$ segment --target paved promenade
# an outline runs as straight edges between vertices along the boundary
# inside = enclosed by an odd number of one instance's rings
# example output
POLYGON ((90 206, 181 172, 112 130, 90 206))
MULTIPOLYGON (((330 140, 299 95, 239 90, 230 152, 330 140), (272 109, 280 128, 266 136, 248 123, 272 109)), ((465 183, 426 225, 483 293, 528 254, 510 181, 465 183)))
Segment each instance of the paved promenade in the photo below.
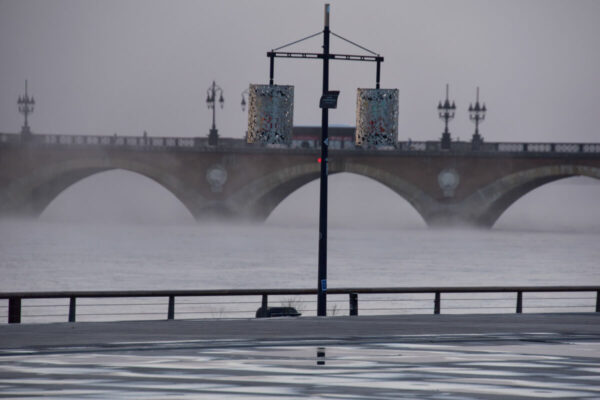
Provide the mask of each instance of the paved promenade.
POLYGON ((447 399, 600 398, 600 313, 567 314, 438 315, 319 318, 315 317, 230 320, 165 321, 0 325, 0 398, 80 399, 84 398, 263 399, 447 399))
POLYGON ((600 341, 600 313, 566 313, 562 314, 510 314, 488 315, 406 315, 402 316, 316 317, 258 319, 235 319, 116 322, 97 322, 0 325, 0 349, 64 346, 83 346, 102 345, 126 342, 146 342, 196 340, 260 340, 333 339, 346 340, 385 337, 400 335, 425 335, 514 334, 545 333, 568 337, 581 335, 596 336, 600 341))

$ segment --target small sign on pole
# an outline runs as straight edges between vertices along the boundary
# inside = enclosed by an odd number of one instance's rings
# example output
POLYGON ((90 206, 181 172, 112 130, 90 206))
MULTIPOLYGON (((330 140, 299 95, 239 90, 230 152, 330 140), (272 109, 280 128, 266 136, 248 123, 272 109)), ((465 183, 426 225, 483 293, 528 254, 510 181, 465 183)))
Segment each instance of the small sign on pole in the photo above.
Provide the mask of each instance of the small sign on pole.
POLYGON ((321 96, 320 100, 319 107, 323 109, 336 109, 337 107, 337 102, 340 91, 327 91, 326 93, 321 96))
POLYGON ((327 290, 327 281, 326 279, 322 279, 321 282, 321 288, 323 292, 326 292, 327 290))

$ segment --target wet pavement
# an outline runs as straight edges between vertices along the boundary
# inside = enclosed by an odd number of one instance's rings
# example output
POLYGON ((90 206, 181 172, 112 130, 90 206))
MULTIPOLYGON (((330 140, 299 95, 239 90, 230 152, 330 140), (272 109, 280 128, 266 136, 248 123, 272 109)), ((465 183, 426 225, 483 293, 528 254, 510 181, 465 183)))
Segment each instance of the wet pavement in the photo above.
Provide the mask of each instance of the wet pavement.
MULTIPOLYGON (((600 320, 594 313, 574 316, 531 316, 529 328, 522 317, 471 316, 471 327, 466 317, 426 316, 415 318, 338 318, 337 323, 345 326, 346 333, 336 331, 328 337, 317 328, 313 336, 306 333, 312 324, 326 322, 318 319, 273 320, 256 324, 253 320, 220 321, 221 337, 210 329, 218 321, 188 321, 155 325, 164 328, 121 337, 132 340, 98 341, 109 332, 127 331, 121 323, 105 324, 69 324, 0 326, 0 398, 107 399, 199 399, 281 399, 416 399, 510 399, 515 398, 600 399, 600 320), (83 335, 68 335, 68 329, 95 332, 96 336, 86 342, 83 335), (433 320, 439 328, 427 334, 421 331, 433 320), (15 338, 9 344, 7 332, 13 335, 22 333, 20 345, 15 338), (371 326, 371 335, 355 333, 366 326, 371 326), (256 328, 253 332, 233 332, 243 326, 256 328), (62 338, 51 338, 63 329, 62 338), (190 338, 193 326, 197 337, 190 338), (170 336, 164 326, 174 330, 170 336), (462 331, 452 333, 460 324, 462 331)), ((139 328, 150 328, 153 324, 138 323, 139 328)), ((327 325, 337 320, 327 318, 327 325)))

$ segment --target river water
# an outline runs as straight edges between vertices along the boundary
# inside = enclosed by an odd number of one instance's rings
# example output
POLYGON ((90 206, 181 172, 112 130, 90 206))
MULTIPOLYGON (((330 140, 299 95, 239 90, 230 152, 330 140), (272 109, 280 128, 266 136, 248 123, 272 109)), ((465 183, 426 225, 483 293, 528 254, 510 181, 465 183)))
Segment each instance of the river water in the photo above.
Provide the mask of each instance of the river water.
MULTIPOLYGON (((309 227, 295 228, 267 225, 135 225, 16 222, 1 222, 0 291, 179 289, 271 288, 314 287, 317 280, 317 232, 309 227)), ((600 234, 575 232, 537 232, 496 230, 362 229, 341 229, 330 229, 328 244, 328 283, 330 287, 383 286, 572 285, 600 284, 600 234)))
MULTIPOLYGON (((0 220, 0 291, 110 290, 268 288, 316 288, 318 234, 316 225, 314 192, 308 186, 307 193, 290 196, 265 224, 211 224, 182 220, 135 223, 125 218, 121 221, 87 220, 76 221, 61 217, 60 208, 67 210, 61 216, 69 215, 69 196, 52 205, 41 219, 28 221, 0 220), (296 219, 285 217, 294 214, 296 219)), ((404 225, 396 222, 390 211, 390 221, 380 215, 378 224, 365 223, 377 217, 356 213, 340 217, 334 205, 328 241, 328 287, 369 287, 548 285, 600 285, 600 216, 596 206, 588 207, 581 226, 557 227, 545 223, 547 219, 560 220, 560 215, 536 212, 536 207, 511 209, 492 230, 428 229, 413 214, 404 225)), ((541 195, 545 203, 568 201, 575 205, 567 219, 579 217, 576 199, 569 198, 574 186, 555 186, 541 195)), ((590 203, 600 192, 600 184, 580 188, 590 203)), ((377 201, 385 199, 386 193, 369 200, 378 209, 391 206, 377 201)), ((335 197, 349 197, 348 193, 335 193, 335 185, 330 204, 342 203, 335 197)), ((355 181, 337 180, 338 186, 354 187, 355 181)), ((536 204, 540 204, 540 197, 531 200, 536 204)))

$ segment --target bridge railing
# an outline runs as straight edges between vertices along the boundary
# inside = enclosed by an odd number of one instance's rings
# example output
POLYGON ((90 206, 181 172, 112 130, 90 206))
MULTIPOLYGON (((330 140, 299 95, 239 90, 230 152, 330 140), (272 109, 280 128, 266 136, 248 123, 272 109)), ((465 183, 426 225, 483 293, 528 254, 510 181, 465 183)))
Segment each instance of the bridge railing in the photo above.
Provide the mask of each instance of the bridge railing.
POLYGON ((42 135, 43 144, 80 145, 132 146, 141 147, 195 147, 195 138, 160 137, 144 137, 122 136, 106 136, 64 135, 42 135))
MULTIPOLYGON (((172 137, 138 136, 120 136, 40 134, 35 134, 26 139, 28 144, 47 145, 78 146, 118 146, 150 149, 155 148, 180 148, 184 149, 215 148, 208 145, 208 139, 204 137, 172 137)), ((451 143, 451 152, 496 153, 554 153, 569 154, 582 153, 587 154, 600 153, 600 143, 551 143, 487 142, 482 143, 475 150, 471 142, 456 141, 451 143)), ((342 148, 336 150, 333 146, 333 151, 366 151, 407 152, 443 152, 440 141, 409 141, 399 141, 395 146, 388 146, 384 148, 342 148)), ((235 148, 261 147, 254 145, 248 145, 244 139, 220 138, 220 147, 235 148)), ((22 143, 23 137, 19 134, 0 133, 0 143, 15 144, 22 143)), ((290 149, 299 147, 277 145, 264 147, 274 149, 290 149)))
MULTIPOLYGON (((23 317, 30 319, 61 316, 71 323, 81 317, 103 318, 107 316, 119 319, 128 317, 136 319, 146 318, 150 315, 160 318, 175 319, 176 313, 180 317, 253 317, 259 309, 267 309, 270 301, 285 306, 293 306, 304 314, 316 312, 315 302, 316 289, 241 289, 237 290, 193 290, 52 292, 26 292, 0 293, 0 299, 8 299, 8 305, 1 306, 6 312, 8 323, 21 323, 23 317), (50 303, 50 299, 67 300, 60 303, 50 303), (57 314, 56 308, 64 311, 57 314)), ((328 289, 329 315, 342 314, 359 315, 359 295, 361 315, 422 313, 424 309, 439 315, 443 310, 450 313, 488 312, 492 309, 494 313, 512 311, 518 313, 529 311, 540 312, 574 310, 582 312, 600 312, 600 286, 531 286, 525 287, 432 287, 332 288, 328 289)))
MULTIPOLYGON (((600 153, 600 143, 533 143, 501 142, 494 142, 482 143, 477 150, 473 149, 471 142, 452 142, 451 147, 452 151, 469 152, 477 152, 482 153, 489 152, 512 153, 600 153)), ((404 151, 442 151, 440 142, 434 141, 429 141, 427 142, 399 142, 398 149, 404 151)))
MULTIPOLYGON (((88 135, 37 134, 27 139, 27 143, 31 144, 48 145, 103 146, 158 147, 175 147, 192 148, 204 144, 207 140, 200 138, 178 137, 161 137, 119 136, 115 135, 111 136, 88 135)), ((0 133, 0 143, 22 143, 21 135, 13 134, 0 133)))
POLYGON ((596 143, 496 143, 498 152, 523 152, 546 153, 600 153, 600 144, 596 143))

